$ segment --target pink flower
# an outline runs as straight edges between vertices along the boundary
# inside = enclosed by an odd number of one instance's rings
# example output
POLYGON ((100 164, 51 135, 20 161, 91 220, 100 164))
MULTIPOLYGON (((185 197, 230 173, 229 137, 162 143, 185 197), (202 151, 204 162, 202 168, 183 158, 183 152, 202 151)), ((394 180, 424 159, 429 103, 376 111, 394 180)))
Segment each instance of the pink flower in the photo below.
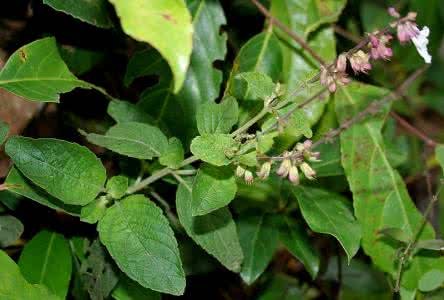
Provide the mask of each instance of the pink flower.
POLYGON ((392 39, 392 35, 385 34, 378 38, 374 35, 370 35, 370 43, 371 47, 370 54, 371 58, 376 60, 379 59, 389 60, 391 56, 392 58, 393 53, 392 49, 388 47, 387 46, 386 44, 392 39))
POLYGON ((321 66, 320 83, 326 87, 327 87, 330 92, 332 93, 336 92, 337 84, 344 85, 349 84, 350 80, 345 72, 340 72, 342 71, 335 70, 332 72, 328 71, 325 67, 321 66))
POLYGON ((347 63, 347 59, 346 54, 342 53, 338 58, 336 64, 336 69, 340 72, 345 72, 346 70, 347 63))
POLYGON ((350 63, 355 73, 357 73, 361 72, 366 74, 372 67, 370 63, 369 62, 369 55, 361 50, 360 50, 356 52, 350 57, 350 63))
POLYGON ((391 14, 389 15, 395 18, 400 18, 400 15, 398 11, 393 7, 389 7, 388 9, 388 13, 391 14))
POLYGON ((417 24, 413 21, 411 21, 407 20, 407 21, 399 23, 397 27, 397 36, 398 38, 401 43, 405 43, 418 36, 420 32, 420 31, 417 26, 417 24))

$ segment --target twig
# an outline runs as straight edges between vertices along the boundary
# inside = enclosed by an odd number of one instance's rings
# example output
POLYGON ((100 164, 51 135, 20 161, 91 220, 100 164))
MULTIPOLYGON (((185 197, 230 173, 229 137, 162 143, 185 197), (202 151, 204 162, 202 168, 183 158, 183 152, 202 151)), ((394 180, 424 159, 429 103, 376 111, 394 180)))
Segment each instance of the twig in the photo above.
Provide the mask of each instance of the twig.
POLYGON ((438 145, 438 143, 421 131, 409 123, 395 112, 391 111, 390 114, 397 122, 400 125, 409 133, 417 137, 423 141, 426 145, 431 147, 434 148, 438 145))

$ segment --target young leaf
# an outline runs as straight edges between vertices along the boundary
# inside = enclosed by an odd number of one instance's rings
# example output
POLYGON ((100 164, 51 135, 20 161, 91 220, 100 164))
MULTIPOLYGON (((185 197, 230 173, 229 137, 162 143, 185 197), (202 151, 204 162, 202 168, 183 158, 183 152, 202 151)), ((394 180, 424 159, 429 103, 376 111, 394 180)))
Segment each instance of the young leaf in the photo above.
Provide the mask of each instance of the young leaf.
POLYGON ((256 100, 260 99, 264 100, 267 98, 272 96, 275 90, 275 85, 272 80, 269 76, 263 73, 257 72, 244 72, 239 74, 234 77, 238 80, 243 80, 247 85, 247 90, 245 94, 245 99, 256 100))
POLYGON ((108 194, 115 199, 119 199, 123 197, 125 194, 128 188, 128 177, 120 175, 118 176, 114 176, 107 181, 106 185, 106 189, 108 194))
POLYGON ((93 25, 104 28, 109 28, 113 26, 108 12, 107 2, 104 0, 43 0, 43 3, 48 5, 52 7, 53 9, 67 13, 76 18, 93 25))
POLYGON ((206 103, 200 106, 197 112, 196 118, 198 130, 201 135, 219 133, 230 133, 233 126, 237 123, 238 117, 238 105, 236 99, 233 97, 224 98, 220 104, 212 103, 206 103))
POLYGON ((425 292, 429 292, 434 290, 438 288, 444 284, 444 272, 439 270, 431 270, 424 274, 419 280, 418 287, 420 291, 425 292))
POLYGON ((316 232, 329 234, 334 236, 340 243, 346 252, 349 262, 360 248, 361 233, 360 226, 353 215, 352 211, 347 204, 347 200, 338 194, 332 193, 321 189, 301 186, 294 186, 292 191, 298 202, 303 216, 312 230, 316 232))
POLYGON ((45 231, 41 231, 30 240, 25 246, 20 256, 18 264, 23 275, 29 283, 45 285, 50 291, 62 299, 65 299, 68 291, 72 268, 72 260, 69 245, 66 239, 61 235, 54 232, 45 231))
POLYGON ((15 263, 4 251, 0 250, 0 279, 0 294, 3 299, 19 300, 23 299, 30 300, 60 300, 62 299, 50 292, 44 285, 38 284, 29 284, 22 275, 19 268, 15 263))
POLYGON ((94 133, 86 135, 87 140, 92 143, 103 147, 120 154, 131 157, 141 159, 151 159, 159 156, 164 152, 168 145, 167 137, 156 127, 147 124, 134 122, 126 122, 124 123, 119 123, 109 129, 105 135, 94 134, 94 133))
POLYGON ((235 272, 239 272, 243 258, 243 255, 235 225, 230 212, 228 208, 224 207, 206 215, 193 217, 192 210, 192 186, 188 183, 182 183, 179 187, 176 194, 176 207, 179 220, 188 235, 207 252, 212 255, 223 265, 228 269, 235 272))
POLYGON ((236 193, 237 187, 233 172, 229 167, 216 167, 206 164, 200 168, 194 180, 192 190, 192 199, 191 204, 192 216, 199 216, 204 215, 226 206, 234 199, 236 193))
POLYGON ((238 148, 238 144, 230 135, 226 134, 207 134, 205 135, 196 137, 191 144, 191 152, 200 159, 208 163, 218 166, 222 166, 230 164, 231 160, 227 156, 238 148))
POLYGON ((106 196, 101 196, 96 199, 85 206, 81 208, 80 220, 87 223, 92 224, 94 224, 101 220, 105 214, 109 201, 106 196))
POLYGON ((152 290, 144 288, 137 283, 126 276, 122 276, 119 281, 117 286, 112 293, 112 297, 117 300, 161 300, 161 294, 152 290))
POLYGON ((150 124, 154 124, 155 122, 153 118, 141 108, 136 105, 126 101, 117 100, 113 99, 108 105, 107 113, 117 122, 134 122, 150 124))
POLYGON ((277 247, 279 233, 276 222, 271 215, 261 214, 263 215, 244 215, 239 219, 238 224, 239 238, 244 254, 244 260, 241 272, 241 278, 248 284, 252 284, 264 271, 271 259, 277 247))
POLYGON ((33 101, 48 102, 59 102, 59 94, 71 91, 77 87, 86 88, 92 87, 87 83, 78 79, 71 73, 59 54, 55 39, 51 37, 37 40, 22 47, 12 54, 3 68, 0 73, 0 86, 10 92, 33 101))
POLYGON ((9 139, 5 148, 6 152, 11 158, 15 165, 21 172, 34 183, 42 188, 50 194, 59 199, 66 204, 85 205, 92 201, 102 189, 106 178, 106 173, 105 169, 98 158, 88 148, 69 142, 60 140, 43 138, 37 139, 16 136, 9 139))
POLYGON ((142 195, 133 195, 115 203, 112 207, 108 208, 104 217, 100 221, 98 227, 100 239, 115 260, 121 270, 144 287, 161 292, 176 295, 181 295, 185 287, 185 277, 180 258, 176 240, 174 234, 160 208, 142 195))
POLYGON ((9 124, 6 123, 1 120, 0 121, 0 146, 4 143, 6 139, 9 132, 9 128, 10 128, 9 124))
POLYGON ((174 91, 177 93, 183 85, 189 63, 192 50, 192 36, 193 29, 190 14, 183 0, 135 0, 131 1, 121 0, 109 0, 115 7, 124 31, 136 40, 146 42, 158 50, 167 61, 175 78, 174 91), (168 41, 174 41, 173 43, 168 41))
POLYGON ((320 262, 319 253, 311 245, 307 235, 302 226, 292 221, 287 217, 285 217, 282 224, 279 228, 279 233, 280 239, 286 247, 298 260, 302 262, 314 280, 317 275, 319 271, 320 262))
POLYGON ((160 159, 159 157, 159 162, 163 165, 167 166, 170 168, 174 169, 179 168, 179 167, 181 163, 184 159, 184 150, 182 144, 180 140, 174 137, 169 139, 168 145, 164 152, 162 153, 160 159))
POLYGON ((19 239, 22 234, 23 234, 24 228, 23 224, 18 219, 13 216, 7 215, 0 215, 0 248, 4 248, 9 246, 19 239))

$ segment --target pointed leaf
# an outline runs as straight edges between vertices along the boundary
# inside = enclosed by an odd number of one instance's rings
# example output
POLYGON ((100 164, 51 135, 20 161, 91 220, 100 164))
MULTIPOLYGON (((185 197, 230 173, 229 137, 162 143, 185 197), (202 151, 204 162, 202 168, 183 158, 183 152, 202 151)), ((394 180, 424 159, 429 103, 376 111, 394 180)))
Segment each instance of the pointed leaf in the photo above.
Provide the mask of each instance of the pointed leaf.
POLYGON ((150 124, 154 124, 155 122, 153 118, 141 108, 131 103, 126 101, 116 100, 112 100, 108 106, 107 113, 117 122, 134 122, 150 124))
POLYGON ((24 227, 20 220, 13 216, 7 215, 0 215, 0 247, 3 248, 7 247, 11 245, 20 238, 24 231, 24 227))
POLYGON ((226 134, 208 134, 196 137, 192 142, 191 147, 191 152, 200 159, 208 163, 218 166, 222 166, 230 164, 231 161, 228 156, 236 150, 238 146, 238 142, 235 141, 230 135, 226 134))
POLYGON ((226 97, 220 104, 212 103, 206 103, 200 106, 197 112, 196 118, 197 120, 197 126, 200 134, 202 135, 206 134, 221 133, 230 133, 233 126, 237 123, 238 117, 238 105, 236 99, 233 97, 226 97))
POLYGON ((245 99, 255 100, 260 99, 264 100, 272 96, 275 89, 275 85, 272 80, 269 76, 263 73, 257 72, 244 72, 239 74, 234 77, 238 80, 242 80, 247 84, 247 89, 245 99))
POLYGON ((169 140, 167 148, 164 151, 159 159, 159 162, 163 165, 167 166, 173 169, 179 168, 181 164, 184 159, 184 150, 182 144, 180 140, 174 137, 169 140))

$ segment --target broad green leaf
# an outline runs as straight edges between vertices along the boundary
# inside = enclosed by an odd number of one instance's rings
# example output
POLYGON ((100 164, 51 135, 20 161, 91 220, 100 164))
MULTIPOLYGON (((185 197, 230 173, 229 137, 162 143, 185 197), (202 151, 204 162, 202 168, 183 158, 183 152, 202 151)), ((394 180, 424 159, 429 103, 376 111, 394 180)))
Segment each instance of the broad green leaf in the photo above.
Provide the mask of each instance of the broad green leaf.
POLYGON ((378 232, 381 236, 381 238, 387 237, 392 239, 406 244, 410 242, 410 237, 402 230, 398 228, 394 228, 388 227, 389 228, 384 228, 378 231, 378 232))
POLYGON ((76 75, 80 76, 88 72, 104 60, 105 54, 101 52, 91 50, 83 48, 74 47, 72 46, 64 45, 59 48, 61 56, 70 70, 76 75))
POLYGON ((269 76, 263 73, 257 72, 242 72, 244 73, 237 74, 235 78, 237 80, 241 80, 245 82, 247 87, 245 95, 245 99, 256 100, 260 99, 264 100, 272 96, 275 91, 275 85, 272 80, 269 76))
POLYGON ((310 243, 308 236, 303 227, 299 224, 289 219, 289 217, 285 217, 282 224, 279 228, 279 233, 280 239, 284 244, 289 251, 303 264, 312 277, 312 279, 316 277, 319 271, 320 261, 319 254, 316 249, 314 249, 310 243))
POLYGON ((126 101, 116 100, 112 100, 108 106, 107 113, 117 122, 137 122, 141 123, 154 124, 155 122, 153 118, 139 107, 131 103, 126 101))
POLYGON ((135 0, 131 1, 121 0, 109 0, 115 6, 117 15, 119 16, 122 27, 125 32, 136 40, 148 43, 158 50, 167 61, 175 78, 174 91, 177 93, 181 88, 185 80, 187 69, 189 65, 192 48, 193 29, 190 14, 183 0, 135 0))
POLYGON ((351 209, 347 204, 347 199, 337 194, 331 192, 316 188, 297 186, 291 190, 298 201, 302 214, 304 218, 312 230, 316 232, 329 234, 334 236, 340 243, 346 252, 349 262, 360 248, 361 232, 359 223, 356 220, 351 209))
POLYGON ((144 287, 161 292, 176 295, 182 295, 185 287, 185 276, 182 267, 176 240, 167 220, 160 208, 142 195, 133 195, 115 203, 112 207, 108 208, 104 217, 99 223, 98 228, 100 239, 123 272, 144 287))
MULTIPOLYGON (((405 232, 410 239, 412 239, 423 219, 410 198, 403 180, 397 171, 393 169, 388 160, 384 147, 381 130, 389 109, 387 104, 378 115, 361 123, 356 124, 341 135, 341 142, 342 162, 353 196, 355 214, 361 226, 363 237, 362 244, 364 250, 378 267, 396 277, 397 246, 379 238, 378 231, 387 227, 398 228, 405 232)), ((335 98, 338 121, 342 122, 355 115, 364 109, 371 103, 379 99, 388 93, 386 90, 368 85, 353 83, 339 90, 335 98)), ((402 286, 409 290, 416 290, 419 278, 432 267, 444 271, 444 259, 433 253, 426 255, 419 252, 410 263, 408 267, 403 274, 402 286)), ((432 228, 427 224, 418 240, 434 239, 435 235, 432 228)))
POLYGON ((226 134, 208 134, 196 137, 191 144, 191 152, 200 159, 208 163, 218 166, 228 165, 231 161, 229 156, 234 154, 237 150, 239 143, 234 140, 230 135, 226 134))
POLYGON ((87 223, 92 224, 94 224, 101 220, 105 214, 109 201, 106 196, 101 196, 96 199, 85 206, 81 208, 80 220, 87 223))
POLYGON ((6 179, 5 183, 10 186, 9 191, 19 195, 23 196, 32 200, 40 204, 56 210, 59 210, 74 216, 80 215, 80 206, 70 205, 65 204, 59 200, 45 192, 45 191, 31 182, 22 174, 14 167, 12 167, 6 179))
POLYGON ((9 124, 6 123, 1 120, 0 121, 0 146, 4 143, 7 137, 9 130, 10 127, 9 124))
POLYGON ((314 162, 311 164, 312 168, 316 171, 316 175, 319 179, 321 177, 338 176, 343 175, 344 171, 341 164, 341 158, 340 145, 338 141, 336 141, 331 144, 329 143, 324 143, 315 148, 317 152, 318 150, 321 154, 320 162, 314 162))
POLYGON ((441 167, 444 171, 444 145, 438 145, 436 148, 436 158, 441 166, 441 167))
POLYGON ((112 293, 112 297, 117 300, 161 300, 161 294, 152 290, 144 288, 137 283, 126 276, 122 276, 117 286, 112 293))
POLYGON ((244 254, 244 260, 241 271, 241 278, 248 284, 252 284, 264 271, 271 260, 278 244, 278 239, 279 233, 276 222, 271 215, 261 214, 263 215, 242 215, 238 221, 237 225, 238 225, 239 238, 244 254))
MULTIPOLYGON (((187 0, 188 7, 192 14, 194 30, 193 43, 193 51, 184 86, 177 96, 172 93, 172 85, 171 76, 166 72, 164 67, 158 66, 152 66, 145 75, 160 74, 160 81, 158 85, 145 91, 142 95, 138 105, 151 114, 159 125, 165 125, 171 135, 180 138, 187 149, 191 141, 197 134, 196 113, 200 105, 214 101, 220 95, 220 86, 222 82, 222 72, 213 67, 213 63, 217 60, 223 60, 226 53, 226 35, 221 32, 221 28, 226 22, 223 10, 218 1, 194 0, 187 0)), ((144 65, 152 64, 153 60, 146 60, 144 65)), ((173 45, 176 50, 177 45, 173 45)))
POLYGON ((116 176, 114 176, 107 181, 106 186, 106 190, 109 195, 115 199, 118 199, 123 197, 128 189, 129 183, 128 177, 120 175, 116 176))
POLYGON ((28 242, 21 253, 18 264, 23 275, 29 283, 45 285, 50 291, 62 299, 65 299, 68 291, 72 268, 72 261, 71 254, 68 242, 63 236, 54 232, 45 231, 41 231, 28 242))
POLYGON ((59 95, 63 93, 69 92, 78 87, 85 88, 91 88, 89 84, 76 78, 70 71, 61 58, 54 38, 50 37, 37 40, 20 48, 12 54, 3 68, 0 73, 0 86, 12 93, 30 100, 42 102, 59 102, 59 95))
POLYGON ((234 199, 236 193, 237 187, 233 172, 229 167, 215 167, 211 165, 205 164, 199 170, 194 180, 192 188, 192 197, 191 206, 192 216, 199 216, 204 215, 226 206, 234 199))
POLYGON ((424 274, 419 280, 418 287, 420 291, 425 292, 429 292, 434 290, 438 288, 444 284, 444 272, 439 270, 431 270, 424 274))
POLYGON ((62 299, 50 292, 44 285, 38 284, 29 284, 22 275, 19 268, 15 263, 4 251, 0 250, 0 279, 1 277, 0 286, 0 294, 2 299, 15 300, 43 300, 41 299, 50 300, 60 300, 62 299))
POLYGON ((123 123, 119 123, 110 128, 105 135, 101 135, 92 133, 86 135, 87 140, 92 143, 103 147, 120 154, 131 157, 141 159, 151 159, 154 157, 158 157, 164 152, 168 145, 167 137, 156 127, 147 124, 134 122, 125 122, 123 123))
POLYGON ((230 212, 228 208, 224 207, 203 216, 197 216, 193 217, 192 210, 192 185, 186 182, 180 185, 176 194, 176 207, 179 220, 182 225, 189 236, 208 253, 212 255, 223 265, 228 269, 235 272, 239 272, 243 258, 243 255, 235 225, 230 212))
POLYGON ((159 159, 159 161, 161 164, 169 167, 175 169, 180 167, 180 165, 184 159, 184 150, 182 144, 180 140, 174 137, 169 139, 168 145, 164 151, 159 159))
POLYGON ((24 231, 24 227, 20 220, 13 216, 7 215, 0 215, 0 248, 8 247, 18 240, 24 231))
POLYGON ((9 139, 5 147, 6 152, 11 158, 14 164, 27 178, 50 194, 59 199, 66 204, 85 205, 93 200, 102 189, 106 178, 106 173, 105 169, 98 158, 87 148, 74 143, 61 140, 43 138, 37 139, 16 136, 9 139))
POLYGON ((48 5, 54 9, 68 14, 76 18, 93 25, 104 28, 109 28, 113 26, 110 17, 108 13, 108 8, 106 0, 43 0, 43 3, 48 5))
POLYGON ((197 127, 201 135, 207 134, 220 133, 230 133, 233 126, 237 123, 238 117, 238 105, 236 99, 233 97, 228 97, 223 99, 221 103, 219 104, 208 102, 210 103, 205 103, 198 108, 196 117, 197 123, 197 127))
POLYGON ((296 278, 286 275, 280 274, 278 273, 273 277, 271 282, 265 289, 257 299, 260 300, 277 300, 275 299, 284 300, 297 300, 304 299, 304 295, 302 290, 300 284, 296 278))
MULTIPOLYGON (((159 53, 151 48, 149 48, 136 52, 129 60, 125 74, 124 81, 125 86, 130 86, 134 80, 140 77, 152 75, 154 70, 154 73, 156 69, 163 69, 165 64, 164 60, 159 54, 159 53)), ((164 75, 163 73, 158 75, 164 75)))

